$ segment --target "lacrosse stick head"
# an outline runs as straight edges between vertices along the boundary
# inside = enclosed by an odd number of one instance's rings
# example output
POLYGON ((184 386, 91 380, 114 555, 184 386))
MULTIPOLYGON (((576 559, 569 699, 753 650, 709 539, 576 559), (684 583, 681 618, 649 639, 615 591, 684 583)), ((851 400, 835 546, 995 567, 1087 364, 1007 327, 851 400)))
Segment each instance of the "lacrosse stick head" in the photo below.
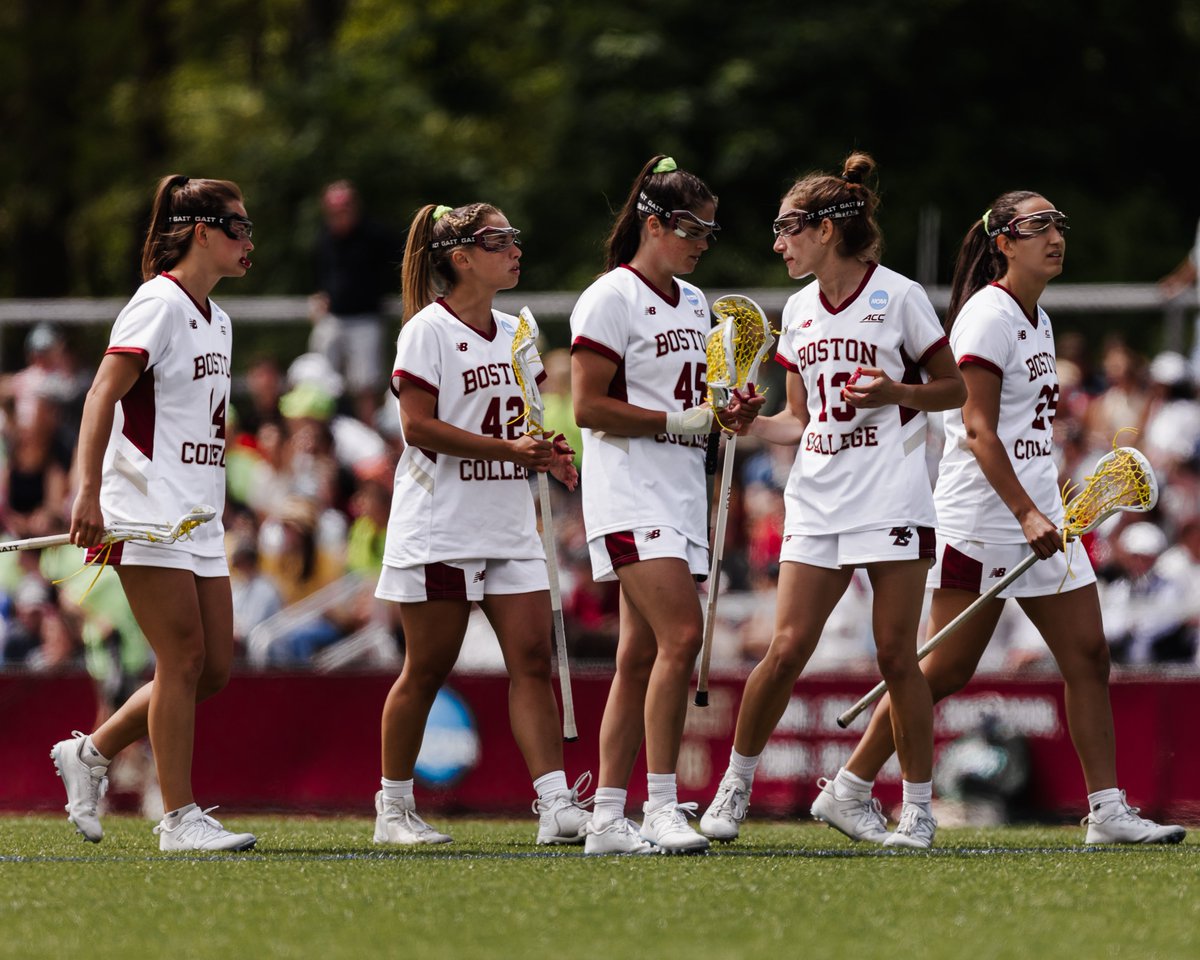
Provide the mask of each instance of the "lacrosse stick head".
MULTIPOLYGON (((1093 530, 1114 513, 1119 512, 1145 513, 1153 509, 1158 500, 1158 485, 1151 465, 1138 450, 1127 447, 1117 447, 1098 461, 1094 473, 1086 478, 1082 489, 1065 503, 1064 535, 1073 539, 1093 530)), ((1064 499, 1071 490, 1064 490, 1064 499)))
POLYGON ((540 433, 544 431, 545 410, 533 369, 533 361, 538 355, 537 346, 538 326, 528 307, 523 307, 520 312, 512 343, 512 365, 522 396, 524 407, 522 417, 526 420, 530 433, 540 433))
MULTIPOLYGON (((757 376, 758 368, 774 343, 774 338, 764 311, 754 300, 739 293, 720 297, 712 304, 711 311, 718 321, 718 329, 724 327, 719 370, 723 371, 724 378, 713 375, 714 363, 713 336, 709 337, 708 364, 710 388, 715 380, 731 389, 743 389, 757 376)), ((715 408, 720 409, 715 401, 710 389, 710 398, 715 408)))
POLYGON ((197 527, 215 518, 217 512, 215 508, 206 504, 197 504, 187 513, 180 517, 170 531, 169 536, 170 540, 184 539, 189 538, 192 531, 197 527))
POLYGON ((724 409, 729 405, 731 398, 731 388, 737 384, 731 382, 733 375, 730 362, 733 355, 732 332, 730 324, 727 319, 718 322, 709 333, 706 343, 706 376, 707 398, 713 409, 719 411, 724 409))

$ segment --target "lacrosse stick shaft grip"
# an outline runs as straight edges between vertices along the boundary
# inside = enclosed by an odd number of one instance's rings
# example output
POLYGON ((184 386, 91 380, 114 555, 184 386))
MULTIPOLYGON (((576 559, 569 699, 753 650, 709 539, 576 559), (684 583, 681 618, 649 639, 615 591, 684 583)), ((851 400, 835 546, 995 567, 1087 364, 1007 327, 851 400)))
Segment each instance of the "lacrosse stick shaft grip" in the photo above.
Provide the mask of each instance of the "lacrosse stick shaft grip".
POLYGON ((538 473, 539 496, 542 518, 542 534, 547 563, 547 569, 552 608, 561 693, 563 705, 563 737, 565 741, 572 742, 578 740, 574 710, 560 586, 547 473, 538 473))
POLYGON ((69 534, 54 535, 30 538, 0 543, 0 553, 48 548, 69 544, 71 542, 69 534))
POLYGON ((698 707, 708 706, 708 678, 711 659, 719 585, 719 577, 722 563, 730 494, 737 435, 733 435, 726 446, 718 504, 718 511, 712 546, 712 557, 704 622, 704 630, 697 688, 694 702, 698 707))
MULTIPOLYGON (((991 600, 1026 572, 1038 559, 1036 554, 1030 553, 1004 577, 982 594, 965 609, 949 622, 922 646, 917 651, 918 660, 922 660, 966 622, 973 617, 991 600)), ((882 680, 873 689, 837 718, 838 726, 844 729, 861 713, 880 699, 886 691, 886 685, 882 680)))

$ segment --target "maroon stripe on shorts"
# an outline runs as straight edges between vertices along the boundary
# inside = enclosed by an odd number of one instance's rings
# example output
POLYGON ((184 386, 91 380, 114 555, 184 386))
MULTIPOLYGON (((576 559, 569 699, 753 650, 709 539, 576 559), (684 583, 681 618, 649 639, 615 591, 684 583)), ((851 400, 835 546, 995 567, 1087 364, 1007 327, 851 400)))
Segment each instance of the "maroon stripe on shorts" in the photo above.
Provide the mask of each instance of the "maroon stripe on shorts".
POLYGON ((917 527, 919 543, 919 558, 924 559, 933 559, 936 555, 936 533, 933 527, 917 527))
POLYGON ((467 600, 465 572, 460 569, 440 562, 425 565, 426 600, 467 600))
POLYGON ((605 546, 607 550, 614 570, 626 565, 638 562, 640 558, 638 552, 634 535, 632 531, 623 531, 605 535, 605 546))
POLYGON ((941 577, 939 586, 943 589, 957 589, 977 593, 981 593, 982 574, 983 564, 948 545, 944 549, 942 560, 941 577))
MULTIPOLYGON (((120 565, 124 545, 124 541, 119 541, 112 544, 106 563, 110 566, 116 566, 120 565)), ((88 548, 85 555, 85 562, 90 564, 95 561, 97 568, 102 561, 96 559, 102 554, 106 548, 104 545, 88 548)))

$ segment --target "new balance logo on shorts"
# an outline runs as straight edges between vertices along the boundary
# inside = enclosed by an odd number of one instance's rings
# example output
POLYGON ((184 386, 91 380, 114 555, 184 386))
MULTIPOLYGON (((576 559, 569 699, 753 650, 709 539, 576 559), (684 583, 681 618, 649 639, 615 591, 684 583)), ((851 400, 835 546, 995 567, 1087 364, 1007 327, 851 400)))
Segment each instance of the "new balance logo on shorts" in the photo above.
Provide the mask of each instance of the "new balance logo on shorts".
POLYGON ((893 527, 889 534, 893 539, 894 545, 901 546, 907 546, 912 539, 913 533, 911 527, 893 527))
POLYGON ((1006 572, 1006 567, 996 567, 998 568, 993 568, 990 574, 990 578, 1000 578, 1004 576, 1006 572))
POLYGON ((646 532, 644 536, 644 540, 648 541, 656 539, 660 537, 661 533, 660 529, 654 529, 646 532))
POLYGON ((473 582, 477 583, 485 581, 486 576, 486 570, 482 570, 475 573, 473 580, 473 582))

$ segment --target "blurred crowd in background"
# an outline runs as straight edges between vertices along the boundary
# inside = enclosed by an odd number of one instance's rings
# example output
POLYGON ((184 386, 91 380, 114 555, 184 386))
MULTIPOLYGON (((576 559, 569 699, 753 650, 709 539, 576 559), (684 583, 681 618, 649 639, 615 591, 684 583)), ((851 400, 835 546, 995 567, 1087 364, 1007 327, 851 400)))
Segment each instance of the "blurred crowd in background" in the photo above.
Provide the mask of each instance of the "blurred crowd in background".
MULTIPOLYGON (((403 639, 395 609, 372 596, 382 559, 395 465, 403 448, 397 406, 387 387, 396 324, 380 308, 392 288, 400 241, 361 215, 353 187, 342 180, 326 189, 316 268, 320 290, 311 300, 312 333, 306 350, 292 357, 252 356, 235 379, 227 458, 226 532, 239 656, 246 667, 330 670, 349 667, 395 667, 403 657, 403 639)), ((1083 541, 1099 575, 1103 613, 1114 662, 1120 668, 1196 669, 1200 594, 1200 409, 1195 362, 1172 351, 1144 357, 1117 335, 1096 344, 1078 332, 1058 336, 1060 393, 1054 427, 1060 479, 1079 485, 1114 442, 1140 447, 1155 468, 1162 495, 1151 515, 1122 515, 1083 541)), ((112 569, 81 569, 82 551, 71 547, 0 554, 0 669, 51 670, 87 667, 116 704, 145 675, 151 658, 112 569)), ((72 462, 83 403, 98 358, 78 356, 65 332, 39 323, 24 337, 25 367, 0 379, 0 537, 14 539, 66 533, 74 496, 72 462)), ((745 668, 760 659, 771 639, 783 515, 783 490, 796 449, 744 441, 739 443, 713 657, 717 668, 745 668)), ((611 663, 616 646, 617 585, 592 582, 579 495, 551 482, 569 648, 579 665, 611 663)), ((869 583, 859 574, 830 620, 811 669, 874 670, 869 583)), ((1006 671, 1051 668, 1046 647, 1014 604, 1010 604, 980 669, 1006 671)), ((571 411, 569 353, 555 348, 544 355, 546 421, 582 449, 571 411)), ((473 618, 459 666, 502 670, 501 655, 485 621, 473 618)), ((939 418, 931 416, 929 466, 934 479, 942 442, 939 418)), ((764 375, 776 406, 784 395, 782 370, 768 369, 764 375)))
MULTIPOLYGON (((240 654, 253 667, 331 668, 399 663, 404 643, 394 611, 371 595, 382 560, 394 468, 403 447, 396 404, 384 387, 352 390, 324 353, 306 352, 285 364, 270 356, 255 357, 235 384, 236 419, 227 450, 226 526, 240 654)), ((1149 516, 1121 515, 1084 541, 1099 574, 1105 623, 1116 665, 1196 665, 1200 588, 1200 410, 1191 363, 1176 352, 1143 357, 1115 336, 1104 343, 1094 363, 1085 337, 1071 333, 1060 338, 1058 368, 1062 389, 1054 426, 1061 481, 1080 484, 1113 442, 1140 447, 1156 470, 1162 497, 1149 516)), ((148 665, 148 652, 111 570, 79 572, 81 550, 66 547, 0 554, 0 654, 4 668, 57 669, 87 661, 97 677, 136 680, 148 665)), ((3 444, 0 454, 0 525, 6 540, 63 533, 69 526, 75 434, 92 370, 74 354, 63 332, 39 324, 25 338, 27 365, 2 382, 3 444)), ((738 448, 714 659, 722 666, 754 663, 770 643, 783 513, 783 489, 796 450, 744 440, 738 448)), ((579 661, 612 661, 616 639, 616 585, 592 582, 578 495, 554 484, 555 525, 570 649, 579 661)), ((813 669, 872 669, 869 587, 857 576, 818 646, 813 669)), ((1030 669, 1045 661, 1049 653, 1013 603, 983 664, 994 670, 1030 669)), ((569 356, 564 349, 546 353, 548 420, 581 446, 570 419, 569 356)), ((500 668, 499 654, 481 617, 468 635, 463 665, 500 668)), ((941 444, 940 423, 931 424, 931 476, 941 444)))

